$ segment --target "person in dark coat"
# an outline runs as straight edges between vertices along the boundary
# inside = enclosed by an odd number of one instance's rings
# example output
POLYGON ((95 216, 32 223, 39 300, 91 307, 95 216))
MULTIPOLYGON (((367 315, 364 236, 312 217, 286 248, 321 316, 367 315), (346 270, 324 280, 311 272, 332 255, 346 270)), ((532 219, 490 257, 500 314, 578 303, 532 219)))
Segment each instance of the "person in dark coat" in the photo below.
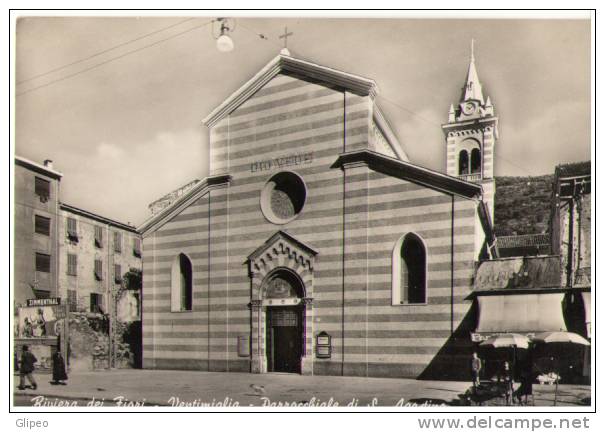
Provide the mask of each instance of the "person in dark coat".
POLYGON ((52 369, 53 367, 52 376, 52 380, 51 384, 58 385, 56 384, 65 385, 67 384, 64 381, 68 379, 66 371, 64 358, 63 358, 61 353, 58 349, 52 356, 52 369))
POLYGON ((35 390, 37 388, 37 384, 34 378, 33 373, 35 369, 35 364, 37 361, 36 357, 30 352, 27 345, 23 345, 21 357, 20 362, 20 384, 17 389, 23 390, 26 388, 25 383, 26 377, 31 385, 31 388, 35 390))
POLYGON ((510 366, 510 363, 507 361, 505 361, 501 372, 501 376, 503 380, 505 388, 505 394, 506 404, 509 405, 512 403, 513 389, 513 379, 514 373, 510 366))
POLYGON ((482 364, 481 360, 478 356, 477 352, 473 352, 473 355, 471 361, 471 372, 473 384, 473 387, 479 386, 480 382, 480 373, 482 368, 482 364))
POLYGON ((528 400, 528 396, 533 396, 533 386, 534 376, 533 363, 529 359, 524 366, 521 371, 520 382, 521 382, 520 387, 516 390, 515 395, 517 399, 519 404, 523 404, 522 397, 524 397, 524 402, 527 406, 528 400))

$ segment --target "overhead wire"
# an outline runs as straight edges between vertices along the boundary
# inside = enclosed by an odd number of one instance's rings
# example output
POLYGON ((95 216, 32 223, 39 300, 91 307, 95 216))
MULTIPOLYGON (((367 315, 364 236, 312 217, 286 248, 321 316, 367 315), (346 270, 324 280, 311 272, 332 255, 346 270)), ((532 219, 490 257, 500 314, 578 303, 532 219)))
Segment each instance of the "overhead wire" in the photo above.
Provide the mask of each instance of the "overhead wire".
MULTIPOLYGON (((154 46, 210 24, 217 21, 213 19, 202 24, 169 36, 144 46, 137 48, 84 69, 51 81, 41 85, 16 93, 17 97, 74 77, 104 65, 154 46)), ((152 35, 187 22, 195 18, 189 18, 164 28, 160 29, 154 31, 94 54, 88 57, 54 69, 18 82, 17 84, 23 83, 82 62, 129 44, 143 39, 152 35)), ((379 98, 399 109, 430 124, 441 127, 440 123, 426 118, 413 110, 407 108, 400 104, 380 95, 379 98)), ((263 40, 266 40, 281 48, 281 44, 262 33, 258 32, 239 22, 238 26, 243 28, 263 40)), ((529 170, 499 155, 494 157, 503 161, 529 174, 529 170)))
POLYGON ((38 90, 74 77, 99 67, 117 60, 144 50, 160 44, 164 42, 203 27, 215 21, 212 20, 172 35, 141 47, 129 51, 118 56, 114 57, 81 70, 46 83, 23 91, 15 94, 19 96, 38 90))
MULTIPOLYGON (((422 120, 432 125, 440 127, 443 125, 435 121, 428 119, 414 111, 403 106, 379 94, 379 99, 383 100, 397 108, 401 109, 409 114, 422 120)), ((505 162, 514 167, 523 171, 526 175, 530 176, 530 171, 526 168, 509 160, 509 159, 502 157, 504 156, 494 154, 494 158, 505 162)))
POLYGON ((194 19, 194 17, 191 17, 172 24, 166 27, 161 28, 132 39, 131 39, 90 55, 84 58, 54 68, 47 71, 16 82, 17 85, 25 83, 72 66, 92 59, 101 55, 122 47, 141 40, 153 35, 177 26, 194 19))

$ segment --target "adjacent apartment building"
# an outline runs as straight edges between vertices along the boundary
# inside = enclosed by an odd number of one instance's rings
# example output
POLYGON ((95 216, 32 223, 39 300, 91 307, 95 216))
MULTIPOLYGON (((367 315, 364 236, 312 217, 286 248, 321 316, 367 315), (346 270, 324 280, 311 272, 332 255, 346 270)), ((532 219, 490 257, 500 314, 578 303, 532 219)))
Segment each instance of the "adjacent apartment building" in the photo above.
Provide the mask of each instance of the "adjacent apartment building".
MULTIPOLYGON (((119 288, 122 276, 132 268, 141 270, 141 237, 134 227, 64 203, 60 202, 60 182, 63 174, 54 169, 52 161, 46 160, 42 165, 18 156, 15 158, 14 285, 14 298, 15 308, 24 305, 27 299, 56 297, 69 304, 70 311, 107 313, 107 295, 119 288)), ((131 293, 136 297, 139 293, 131 293)))
POLYGON ((14 198, 14 302, 16 307, 24 304, 27 299, 57 297, 58 293, 58 245, 57 237, 59 229, 58 220, 61 173, 53 168, 52 161, 48 160, 41 164, 19 157, 15 157, 14 198))
POLYGON ((131 226, 61 202, 59 208, 58 250, 60 255, 58 276, 59 282, 59 296, 67 300, 71 311, 85 311, 106 313, 109 293, 116 292, 122 282, 122 276, 131 268, 141 269, 141 239, 135 228, 131 226))

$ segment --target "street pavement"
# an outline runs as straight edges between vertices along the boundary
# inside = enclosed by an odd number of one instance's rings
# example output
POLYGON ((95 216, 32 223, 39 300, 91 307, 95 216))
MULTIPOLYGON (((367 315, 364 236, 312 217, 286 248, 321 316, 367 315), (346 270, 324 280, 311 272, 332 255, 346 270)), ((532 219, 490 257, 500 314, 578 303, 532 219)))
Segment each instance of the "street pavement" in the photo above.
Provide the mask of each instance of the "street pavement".
MULTIPOLYGON (((154 406, 183 407, 227 407, 231 408, 255 406, 268 407, 306 405, 314 407, 342 407, 353 404, 358 407, 377 406, 414 406, 461 405, 459 396, 470 387, 470 382, 438 381, 423 381, 411 379, 343 377, 327 376, 306 376, 274 373, 266 374, 145 370, 106 370, 108 371, 75 372, 70 374, 67 386, 50 385, 51 375, 37 373, 38 389, 17 390, 18 376, 14 375, 14 405, 19 406, 80 407, 95 403, 99 406, 114 406, 130 408, 154 406)), ((560 385, 557 399, 560 406, 580 406, 586 404, 586 398, 590 398, 590 387, 581 385, 560 385)), ((553 406, 555 386, 543 385, 534 385, 534 405, 539 406, 553 406)), ((501 400, 489 404, 502 404, 501 400)))

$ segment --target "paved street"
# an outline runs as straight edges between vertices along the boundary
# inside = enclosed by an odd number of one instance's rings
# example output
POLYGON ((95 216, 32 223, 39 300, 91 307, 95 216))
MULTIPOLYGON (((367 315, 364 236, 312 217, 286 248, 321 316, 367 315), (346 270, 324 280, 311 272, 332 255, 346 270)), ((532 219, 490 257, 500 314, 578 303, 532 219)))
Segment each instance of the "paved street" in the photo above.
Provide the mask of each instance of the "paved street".
MULTIPOLYGON (((89 401, 103 402, 103 406, 134 406, 138 405, 191 406, 274 406, 279 403, 296 404, 308 403, 315 407, 321 404, 345 406, 355 400, 359 407, 371 405, 393 406, 400 402, 411 405, 434 404, 459 405, 459 397, 469 386, 469 382, 435 381, 425 381, 403 379, 309 376, 303 376, 291 374, 261 374, 143 370, 114 370, 106 371, 72 373, 66 386, 50 385, 50 374, 37 374, 38 387, 36 391, 29 389, 21 391, 17 389, 19 377, 15 376, 15 406, 28 406, 36 404, 85 406, 89 401)), ((590 397, 590 387, 578 385, 560 385, 557 405, 568 406, 579 406, 584 404, 583 399, 590 397)), ((534 385, 535 405, 553 406, 554 386, 534 385)))

